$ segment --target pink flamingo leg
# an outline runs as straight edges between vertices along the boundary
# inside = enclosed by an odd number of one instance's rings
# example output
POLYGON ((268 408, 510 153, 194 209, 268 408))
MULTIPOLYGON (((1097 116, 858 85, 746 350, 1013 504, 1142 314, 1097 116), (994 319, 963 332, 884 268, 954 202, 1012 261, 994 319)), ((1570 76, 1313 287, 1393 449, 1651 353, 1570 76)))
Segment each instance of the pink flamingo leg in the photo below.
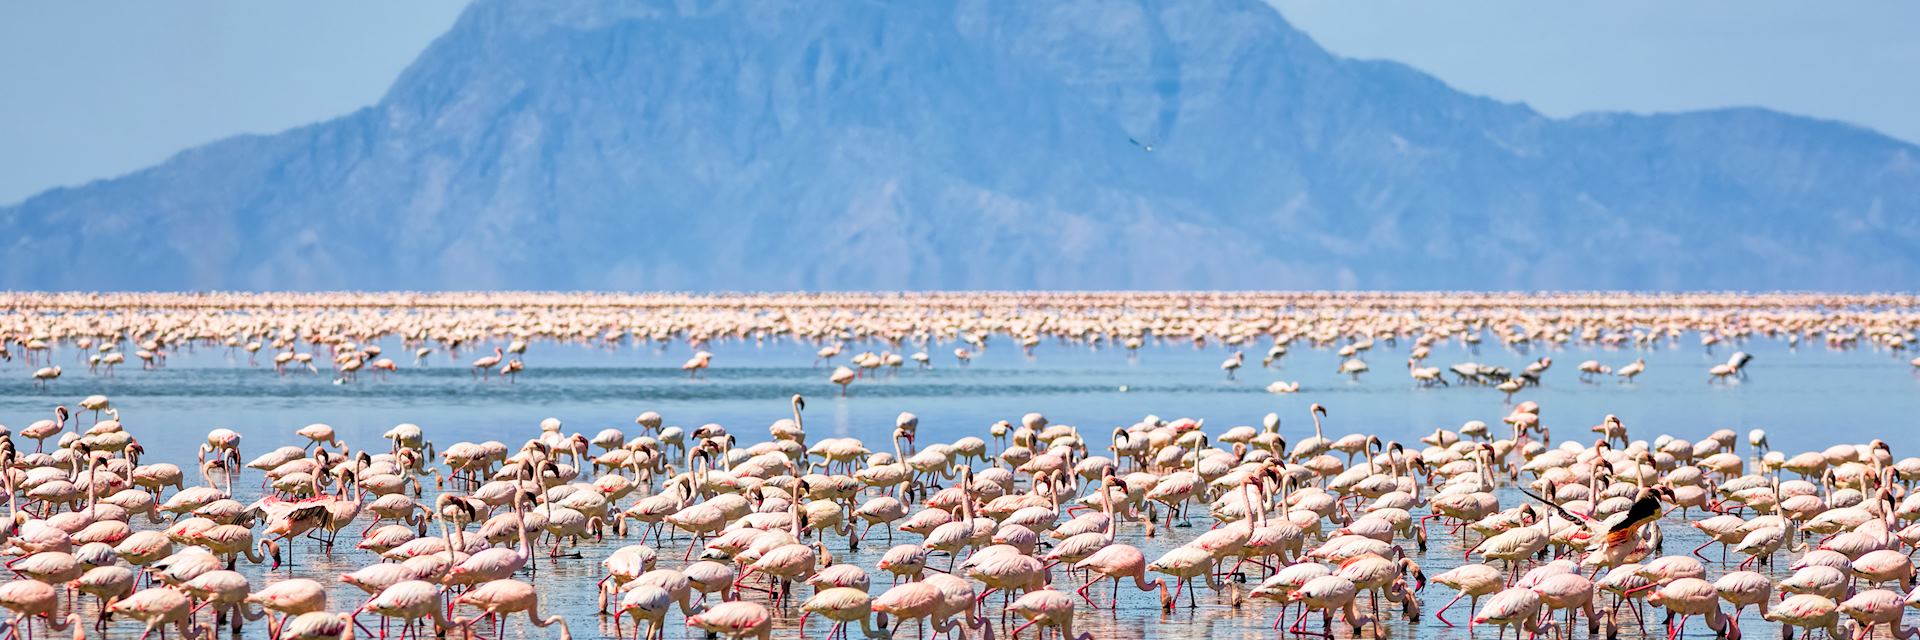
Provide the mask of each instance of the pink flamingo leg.
POLYGON ((1674 640, 1684 628, 1685 624, 1690 617, 1690 615, 1682 615, 1677 624, 1673 625, 1670 630, 1668 636, 1668 640, 1674 640))
POLYGON ((1435 614, 1437 619, 1450 627, 1456 626, 1444 617, 1444 612, 1459 600, 1466 596, 1466 592, 1461 592, 1454 598, 1440 608, 1435 614))
POLYGON ((1080 595, 1091 606, 1095 609, 1101 608, 1096 602, 1091 599, 1087 592, 1090 587, 1106 576, 1098 576, 1088 581, 1076 589, 1076 593, 1080 595))

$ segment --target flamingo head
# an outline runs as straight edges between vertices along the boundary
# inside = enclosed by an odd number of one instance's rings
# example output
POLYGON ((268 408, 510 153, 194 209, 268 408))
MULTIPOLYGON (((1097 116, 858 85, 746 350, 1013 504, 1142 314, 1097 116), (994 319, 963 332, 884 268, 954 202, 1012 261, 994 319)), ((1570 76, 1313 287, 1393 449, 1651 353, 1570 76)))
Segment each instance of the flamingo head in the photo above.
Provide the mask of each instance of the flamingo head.
POLYGON ((1428 581, 1423 571, 1418 564, 1414 562, 1409 558, 1402 557, 1399 562, 1403 575, 1411 579, 1415 591, 1423 591, 1428 581))

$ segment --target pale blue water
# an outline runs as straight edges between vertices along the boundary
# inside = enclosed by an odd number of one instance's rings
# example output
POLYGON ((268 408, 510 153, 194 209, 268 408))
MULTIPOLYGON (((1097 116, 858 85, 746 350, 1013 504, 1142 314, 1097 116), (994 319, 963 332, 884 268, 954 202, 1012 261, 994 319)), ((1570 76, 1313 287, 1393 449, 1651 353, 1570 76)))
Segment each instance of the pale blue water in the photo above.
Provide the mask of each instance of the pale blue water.
MULTIPOLYGON (((164 369, 144 371, 129 362, 112 377, 89 375, 70 348, 55 354, 66 373, 47 390, 34 389, 20 360, 0 368, 0 422, 18 427, 89 394, 108 394, 137 432, 197 437, 216 425, 245 432, 249 451, 291 442, 290 430, 316 421, 331 424, 352 441, 374 437, 397 422, 417 422, 436 440, 499 439, 518 445, 543 417, 561 417, 569 431, 593 432, 608 426, 632 428, 634 416, 651 409, 686 427, 714 421, 744 435, 788 414, 786 398, 797 392, 807 397, 810 434, 883 437, 901 410, 920 415, 922 437, 946 440, 983 433, 986 425, 1034 411, 1099 434, 1149 415, 1203 418, 1211 431, 1259 421, 1270 410, 1283 418, 1282 434, 1293 440, 1312 433, 1306 407, 1318 401, 1331 412, 1324 426, 1330 434, 1364 431, 1406 441, 1477 418, 1493 422, 1507 411, 1503 393, 1488 387, 1414 388, 1404 369, 1406 342, 1394 349, 1382 343, 1367 358, 1373 368, 1356 383, 1334 373, 1340 359, 1331 351, 1299 347, 1270 369, 1258 366, 1264 344, 1248 351, 1248 365, 1230 382, 1217 366, 1231 351, 1178 344, 1149 346, 1131 357, 1122 349, 1044 342, 1030 358, 1003 340, 960 367, 951 355, 953 345, 934 345, 934 369, 904 368, 857 380, 844 399, 827 379, 831 365, 812 365, 814 346, 786 342, 713 344, 714 366, 693 381, 677 368, 692 352, 686 345, 610 349, 536 342, 523 359, 528 367, 512 385, 493 375, 481 381, 437 352, 424 367, 412 366, 408 350, 395 341, 382 345, 403 369, 384 378, 363 371, 358 382, 332 385, 332 373, 275 375, 268 362, 248 368, 244 355, 216 348, 173 354, 164 369), (1300 394, 1270 394, 1264 387, 1274 380, 1299 381, 1300 394)), ((1435 347, 1428 366, 1474 361, 1519 369, 1543 353, 1556 360, 1543 385, 1518 393, 1514 400, 1536 400, 1554 434, 1581 437, 1608 413, 1617 414, 1638 438, 1663 433, 1693 439, 1720 428, 1767 428, 1776 449, 1822 448, 1837 439, 1884 438, 1898 447, 1920 441, 1909 433, 1920 413, 1920 380, 1902 354, 1862 349, 1843 351, 1760 340, 1737 346, 1755 355, 1746 381, 1709 386, 1706 370, 1735 350, 1722 344, 1709 355, 1688 337, 1680 346, 1650 350, 1570 348, 1521 353, 1483 345, 1476 355, 1452 344, 1435 347), (1581 383, 1575 366, 1590 358, 1616 367, 1646 357, 1648 370, 1630 385, 1606 376, 1597 384, 1581 383)), ((147 442, 153 454, 183 450, 170 442, 147 442)), ((863 348, 881 352, 880 345, 850 345, 837 363, 863 348)), ((461 353, 465 363, 491 347, 461 353)))
MULTIPOLYGON (((1374 369, 1356 383, 1336 374, 1337 355, 1301 344, 1271 369, 1258 366, 1265 343, 1247 348, 1248 365, 1230 382, 1218 366, 1231 350, 1182 342, 1148 346, 1132 356, 1122 350, 1046 341, 1029 357, 1002 338, 964 367, 954 361, 951 344, 932 346, 933 370, 903 369, 856 381, 845 398, 827 380, 831 365, 813 365, 813 344, 724 342, 705 347, 714 353, 713 368, 693 381, 677 368, 693 351, 684 344, 609 349, 541 342, 524 355, 527 368, 512 385, 494 375, 477 382, 463 363, 491 350, 491 344, 450 359, 441 351, 420 368, 397 340, 381 344, 403 369, 383 378, 367 372, 353 383, 333 384, 330 372, 276 376, 266 358, 249 368, 244 354, 211 347, 173 354, 164 369, 143 371, 132 361, 111 377, 89 374, 70 346, 53 352, 66 375, 44 390, 33 388, 22 360, 0 366, 0 422, 17 429, 89 394, 107 394, 154 459, 188 463, 208 428, 226 426, 242 431, 247 458, 293 440, 291 430, 317 421, 332 424, 356 449, 385 447, 378 435, 398 422, 417 423, 438 443, 496 438, 514 447, 534 435, 541 418, 559 417, 567 430, 592 434, 605 427, 632 429, 636 414, 658 410, 670 425, 723 424, 746 444, 762 440, 766 424, 788 415, 787 396, 805 394, 810 437, 849 435, 882 442, 901 410, 918 414, 922 443, 984 434, 988 424, 1038 410, 1057 423, 1078 425, 1091 443, 1146 415, 1202 418, 1213 433, 1278 412, 1290 442, 1311 434, 1307 405, 1325 404, 1329 437, 1362 431, 1405 442, 1476 418, 1494 423, 1509 410, 1502 393, 1489 387, 1414 388, 1403 367, 1409 344, 1379 344, 1367 358, 1374 369), (1276 396, 1263 389, 1275 379, 1300 381, 1301 393, 1276 396)), ((1845 351, 1764 341, 1718 346, 1710 355, 1691 336, 1653 350, 1570 347, 1520 352, 1483 344, 1476 355, 1455 344, 1435 346, 1428 366, 1471 360, 1518 369, 1544 353, 1556 360, 1543 385, 1514 397, 1539 402, 1555 438, 1592 439, 1587 429, 1609 413, 1620 415, 1636 439, 1667 433, 1694 440, 1718 428, 1766 428, 1776 449, 1792 452, 1881 437, 1903 458, 1920 443, 1913 416, 1920 410, 1920 382, 1903 353, 1865 349, 1845 351), (1576 365, 1589 357, 1616 367, 1646 357, 1648 369, 1634 384, 1579 382, 1576 365), (1746 381, 1709 386, 1706 370, 1737 348, 1755 354, 1746 381)), ((1203 594, 1204 607, 1161 617, 1149 596, 1122 588, 1127 610, 1082 611, 1079 627, 1102 637, 1155 637, 1202 632, 1224 637, 1266 635, 1274 606, 1256 602, 1236 611, 1203 594)), ((578 638, 611 633, 591 617, 592 581, 599 577, 598 559, 619 541, 583 547, 586 559, 564 560, 538 576, 549 603, 568 614, 578 638)), ((300 575, 349 570, 371 560, 362 553, 306 558, 300 575)), ((1443 537, 1424 561, 1431 576, 1459 561, 1443 537)), ((1182 531, 1150 541, 1128 533, 1151 559, 1193 533, 1182 531)), ((1464 629, 1444 629, 1429 616, 1414 626, 1419 637, 1465 637, 1464 629)), ((1668 552, 1673 553, 1693 532, 1670 521, 1668 552)), ((851 559, 869 568, 885 546, 875 543, 851 559)), ((1430 610, 1453 596, 1442 586, 1423 594, 1430 610)), ((669 616, 669 637, 684 637, 677 612, 669 616)), ((888 346, 852 344, 836 363, 864 348, 879 352, 888 346)), ((333 606, 344 610, 354 592, 341 590, 333 606)), ((1748 634, 1772 628, 1750 615, 1748 634)), ((1070 590, 1079 579, 1056 575, 1056 584, 1070 590)), ((823 637, 825 625, 814 624, 806 637, 823 637)), ((264 637, 264 626, 255 624, 248 637, 264 637)), ((1464 620, 1464 602, 1448 615, 1464 620)), ((527 633, 521 620, 507 634, 527 633)), ((776 637, 801 637, 785 628, 776 637)))

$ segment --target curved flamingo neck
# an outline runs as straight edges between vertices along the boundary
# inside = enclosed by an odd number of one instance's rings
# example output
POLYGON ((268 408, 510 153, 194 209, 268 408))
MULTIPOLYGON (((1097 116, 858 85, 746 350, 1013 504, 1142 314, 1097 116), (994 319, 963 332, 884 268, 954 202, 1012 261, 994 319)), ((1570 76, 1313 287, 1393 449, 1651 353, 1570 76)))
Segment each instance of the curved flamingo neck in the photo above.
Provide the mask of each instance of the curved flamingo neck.
POLYGON ((791 404, 796 430, 800 432, 800 443, 804 448, 805 442, 805 435, 804 426, 802 419, 801 403, 797 399, 791 404))
POLYGON ((789 504, 790 524, 790 532, 797 541, 801 536, 802 531, 801 520, 801 512, 799 506, 799 502, 801 498, 798 491, 794 491, 789 504))
POLYGON ((445 505, 452 500, 438 500, 436 504, 437 521, 443 537, 447 543, 447 553, 450 566, 458 563, 455 549, 456 544, 455 538, 448 529, 445 505))
POLYGON ((1249 483, 1249 485, 1242 485, 1240 492, 1245 506, 1245 518, 1250 530, 1263 526, 1262 518, 1264 509, 1256 510, 1255 505, 1258 489, 1250 485, 1258 483, 1249 483))
POLYGON ((1114 540, 1118 522, 1115 517, 1110 486, 1110 482, 1103 481, 1100 490, 1104 511, 1108 518, 1107 529, 1105 533, 1105 539, 1110 544, 1114 540))
POLYGON ((513 505, 516 521, 516 530, 518 535, 520 552, 527 560, 531 566, 532 563, 533 552, 525 521, 524 498, 521 491, 516 488, 513 497, 513 505))
POLYGON ((1144 562, 1135 566, 1131 574, 1136 588, 1142 591, 1149 591, 1157 588, 1165 590, 1166 586, 1164 578, 1156 578, 1153 582, 1148 582, 1145 578, 1146 572, 1144 562))
POLYGON ((970 530, 973 517, 973 512, 971 502, 971 483, 972 477, 970 472, 963 477, 961 489, 961 506, 962 518, 967 524, 970 530))
POLYGON ((89 461, 87 474, 88 490, 88 514, 90 519, 96 515, 97 497, 97 484, 96 480, 97 476, 96 470, 100 465, 100 459, 94 458, 89 461))

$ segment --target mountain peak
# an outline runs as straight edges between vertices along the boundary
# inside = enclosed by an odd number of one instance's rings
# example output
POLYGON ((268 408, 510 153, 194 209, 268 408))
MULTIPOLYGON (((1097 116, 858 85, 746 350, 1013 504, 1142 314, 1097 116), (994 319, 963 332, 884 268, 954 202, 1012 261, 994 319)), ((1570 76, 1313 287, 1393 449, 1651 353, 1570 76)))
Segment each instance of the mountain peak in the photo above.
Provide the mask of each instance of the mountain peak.
POLYGON ((1908 250, 1920 232, 1902 223, 1920 203, 1916 148, 1856 127, 1751 109, 1660 115, 1593 114, 1555 121, 1522 106, 1464 94, 1403 64, 1334 57, 1257 0, 843 2, 808 7, 769 0, 526 3, 479 0, 401 76, 380 103, 341 118, 281 133, 222 140, 126 177, 40 195, 0 214, 13 246, 0 281, 12 288, 653 288, 686 289, 963 288, 1848 288, 1920 275, 1908 250), (119 261, 60 264, 35 259, 31 246, 83 246, 119 261))

